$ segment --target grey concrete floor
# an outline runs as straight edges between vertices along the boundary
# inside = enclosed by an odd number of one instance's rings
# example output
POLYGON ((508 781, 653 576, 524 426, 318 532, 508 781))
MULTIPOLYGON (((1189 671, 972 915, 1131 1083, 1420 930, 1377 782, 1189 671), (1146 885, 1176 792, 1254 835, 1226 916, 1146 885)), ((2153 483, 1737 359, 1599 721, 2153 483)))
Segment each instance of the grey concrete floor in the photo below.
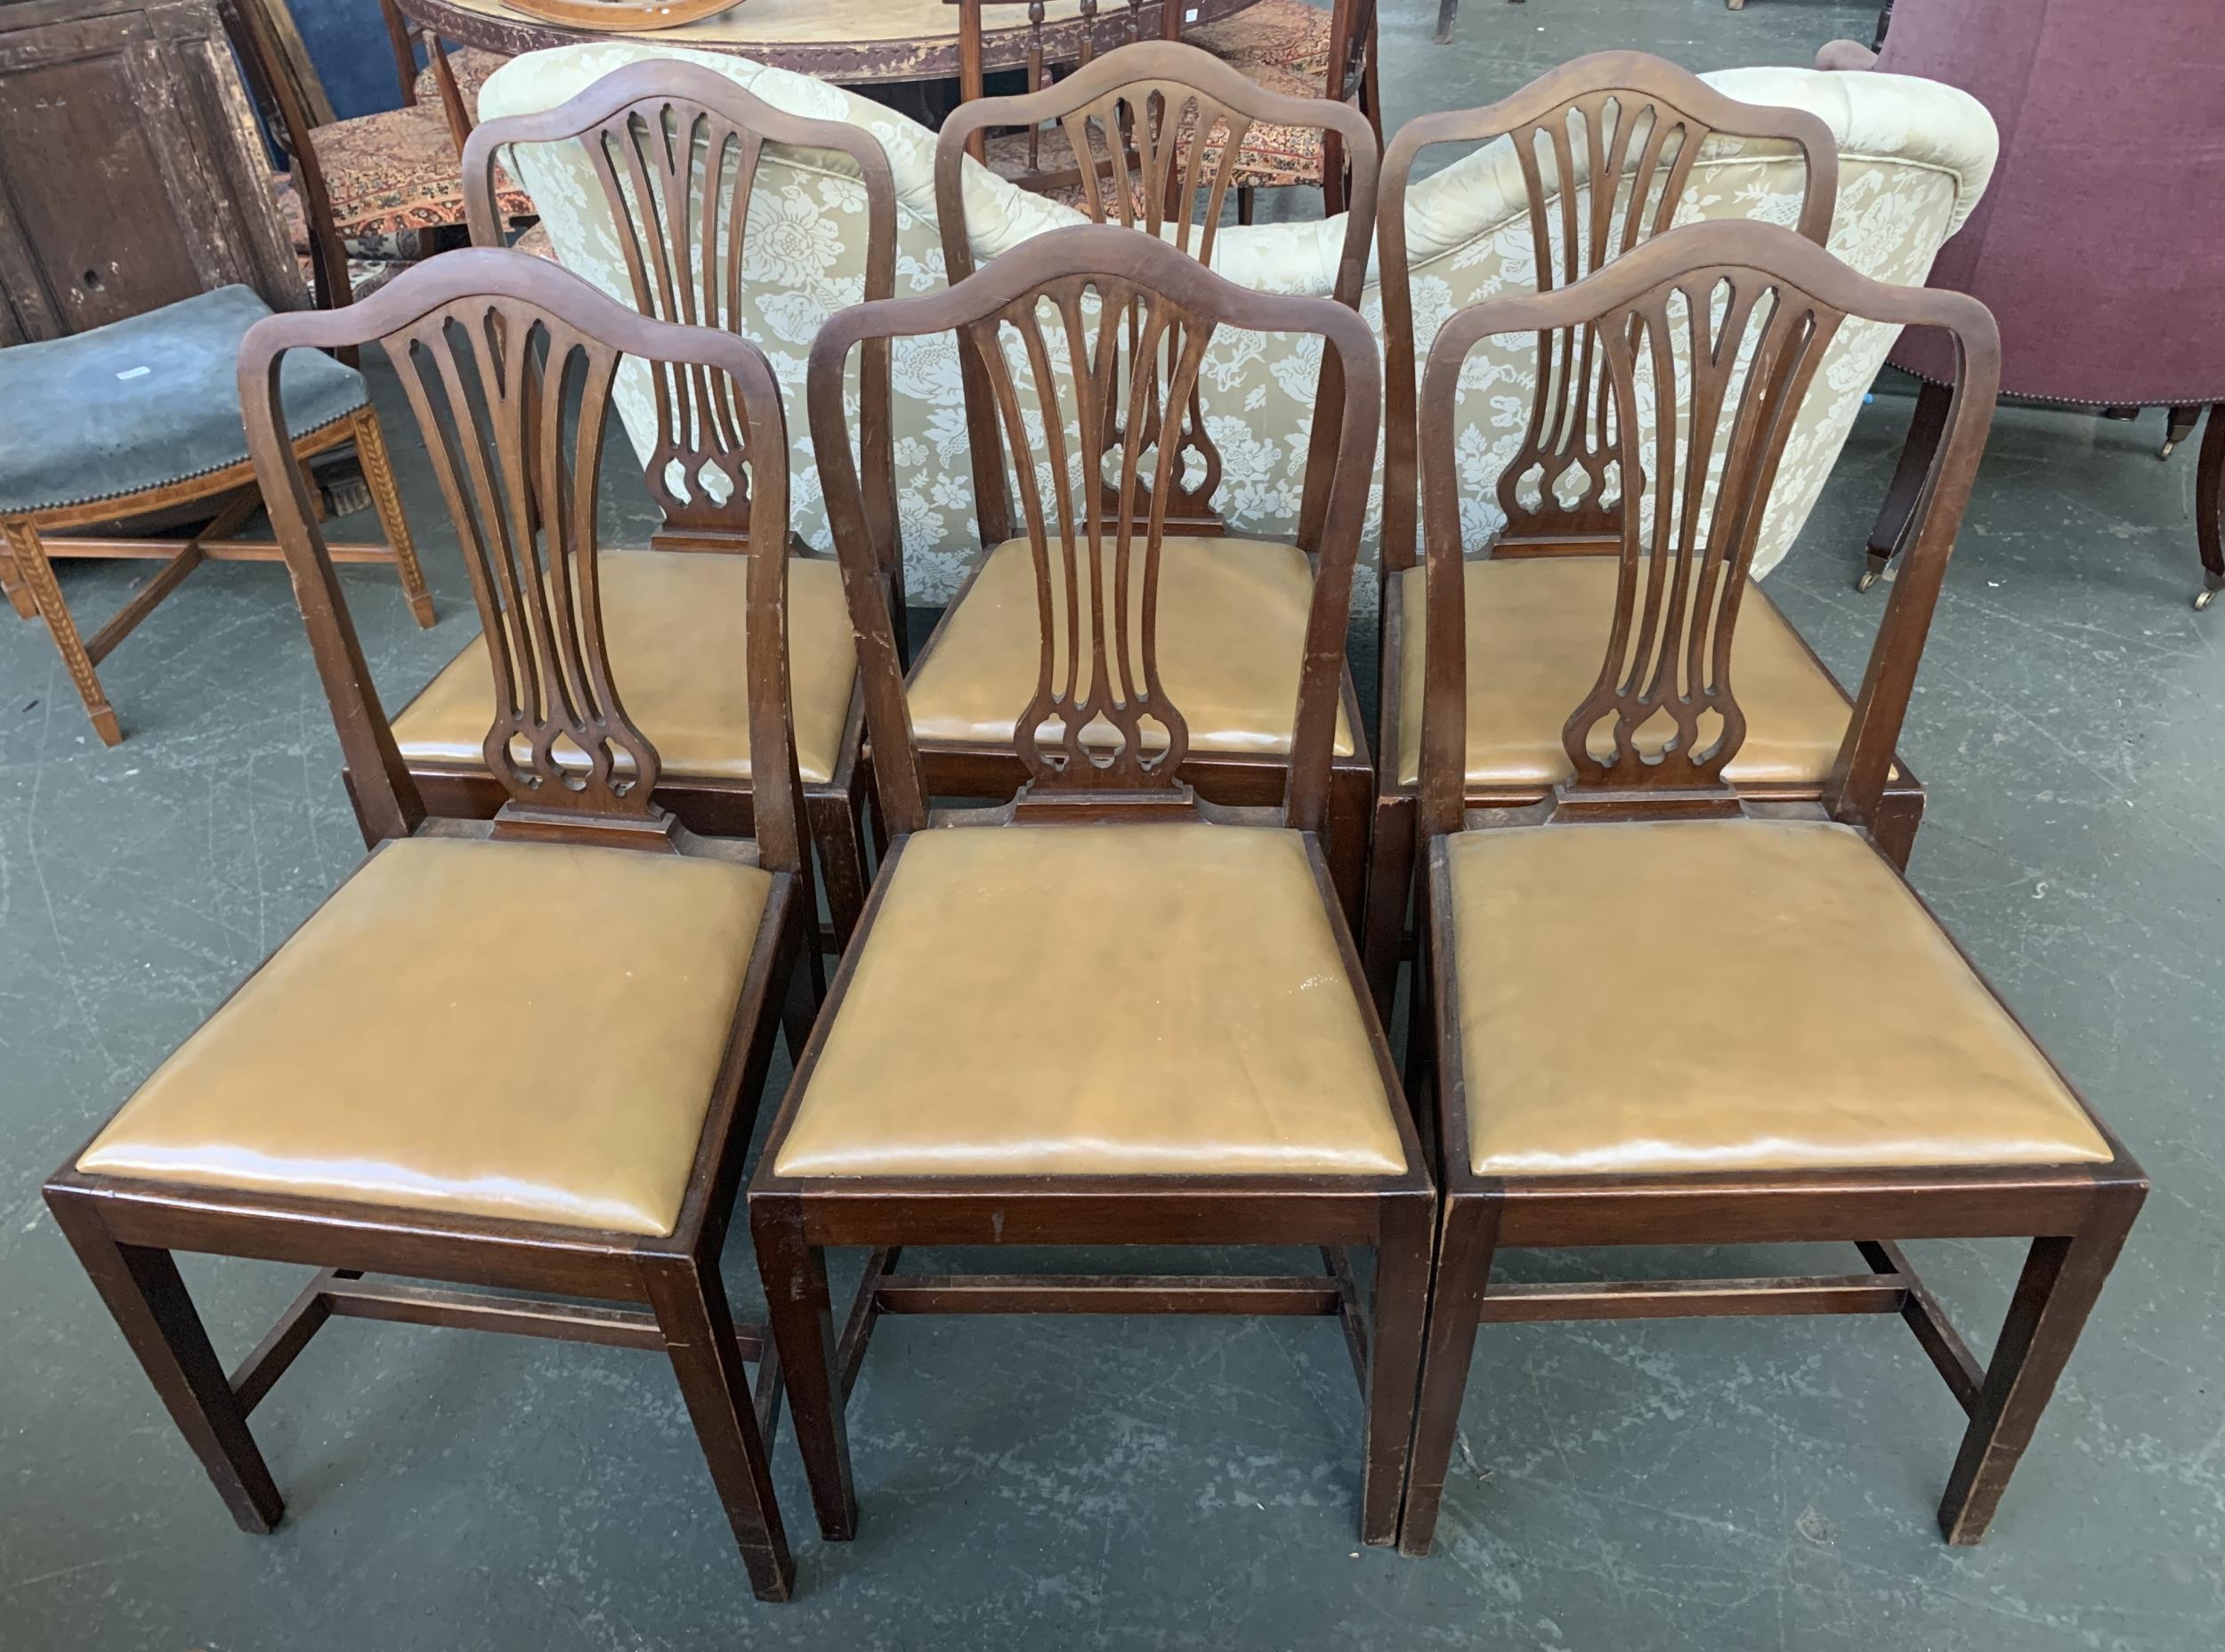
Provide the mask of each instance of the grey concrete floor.
MULTIPOLYGON (((819 1543, 791 1443, 775 1459, 801 1571, 801 1599, 784 1609, 751 1600, 666 1364, 645 1354, 344 1323, 326 1330, 255 1418, 290 1511, 272 1538, 237 1534, 43 1211, 36 1183, 345 872, 359 854, 327 714, 282 576, 266 568, 204 570, 105 668, 130 739, 101 749, 38 627, 0 625, 0 1648, 458 1648, 1501 1646, 1562 1648, 2205 1648, 2225 1641, 2225 1313, 2219 1305, 2225 1154, 2217 1112, 2215 980, 2225 899, 2225 801, 2214 732, 2225 698, 2225 614, 2193 615, 2192 453, 2156 463, 2156 417, 2136 427, 2013 409, 2002 415, 1943 603, 1904 749, 1933 790, 1914 879, 2156 1177, 2154 1194, 1984 1550, 1949 1551, 1931 1523, 1961 1419, 1913 1342, 1892 1319, 1496 1328, 1481 1337, 1436 1558, 1356 1550, 1358 1404, 1335 1329, 1307 1322, 886 1321, 852 1413, 862 1526, 853 1545, 819 1543)), ((1868 35, 1869 6, 1765 0, 1730 14, 1715 0, 1468 0, 1454 46, 1429 45, 1430 8, 1401 0, 1384 13, 1389 112, 1486 100, 1582 49, 1640 43, 1695 65, 1801 61, 1833 34, 1868 35)), ((1849 584, 1911 405, 1889 386, 1865 415, 1775 595, 1843 675, 1856 668, 1880 608, 1849 584)), ((384 574, 346 577, 380 680, 406 692, 457 648, 472 628, 460 567, 434 549, 440 628, 418 634, 384 574)), ((220 1347, 243 1350, 297 1285, 284 1269, 189 1261, 220 1347)), ((1928 1243, 1914 1250, 1983 1347, 2015 1273, 2011 1246, 1928 1243)), ((1841 1271, 1852 1257, 1772 1251, 1721 1258, 1563 1258, 1569 1268, 1841 1271)), ((67 567, 70 597, 99 615, 127 587, 126 570, 67 567)), ((413 500, 433 503, 396 407, 391 420, 413 500)), ((728 1264, 742 1312, 759 1294, 740 1245, 728 1264)))

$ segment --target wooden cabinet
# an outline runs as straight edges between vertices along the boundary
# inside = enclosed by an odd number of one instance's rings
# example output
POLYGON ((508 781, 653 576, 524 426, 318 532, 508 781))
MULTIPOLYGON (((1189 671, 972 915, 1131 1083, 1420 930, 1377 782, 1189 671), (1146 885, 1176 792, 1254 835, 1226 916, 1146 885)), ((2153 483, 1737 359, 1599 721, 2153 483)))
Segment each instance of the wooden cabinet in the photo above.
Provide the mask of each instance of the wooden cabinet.
POLYGON ((308 299, 270 183, 270 165, 233 58, 219 0, 160 0, 140 5, 111 0, 26 0, 0 7, 0 344, 59 336, 123 319, 233 282, 253 287, 275 310, 303 307, 308 299))

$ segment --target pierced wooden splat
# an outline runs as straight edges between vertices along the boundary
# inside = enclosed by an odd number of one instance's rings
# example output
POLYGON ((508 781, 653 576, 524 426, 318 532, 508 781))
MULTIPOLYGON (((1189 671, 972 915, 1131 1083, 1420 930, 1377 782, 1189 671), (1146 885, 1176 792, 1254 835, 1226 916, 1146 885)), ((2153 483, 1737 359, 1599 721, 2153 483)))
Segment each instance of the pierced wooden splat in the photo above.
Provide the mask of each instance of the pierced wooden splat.
MULTIPOLYGON (((551 142, 578 142, 600 188, 637 311, 661 320, 748 333, 742 311, 750 213, 767 146, 837 151, 857 166, 866 198, 867 251, 862 298, 889 296, 894 278, 894 187, 885 153, 871 134, 846 123, 803 117, 775 108, 708 66, 660 61, 627 65, 554 109, 485 124, 473 133, 463 158, 467 213, 475 243, 503 245, 493 187, 498 160, 507 149, 551 142)), ((732 450, 710 408, 704 369, 659 364, 651 376, 658 420, 656 443, 645 467, 648 483, 667 520, 659 542, 692 547, 748 541, 750 510, 744 471, 748 445, 732 450)), ((888 419, 890 356, 885 344, 866 352, 861 368, 863 446, 870 505, 881 523, 893 523, 894 490, 888 419)))
POLYGON ((1614 404, 1614 465, 1628 478, 1651 474, 1655 485, 1620 513, 1622 545, 1616 604, 1599 678, 1564 727, 1563 741, 1575 771, 1565 791, 1722 787, 1724 766, 1743 741, 1747 723, 1731 689, 1731 640, 1768 498, 1799 407, 1844 315, 1776 278, 1725 268, 1689 273, 1587 328, 1600 351, 1604 394, 1614 404))
POLYGON ((482 749, 483 761, 517 803, 613 815, 647 815, 659 764, 654 748, 626 713, 612 678, 602 624, 595 529, 603 426, 619 352, 517 301, 474 296, 437 306, 381 340, 409 401, 461 542, 495 681, 495 714, 482 749))
MULTIPOLYGON (((1700 153, 1716 135, 1788 144, 1799 154, 1806 177, 1798 231, 1819 246, 1826 239, 1835 208, 1838 150, 1830 127, 1813 112, 1741 103, 1676 65, 1643 53, 1611 51, 1574 60, 1494 105, 1420 117, 1396 134, 1385 157, 1386 181, 1379 224, 1386 336, 1388 433, 1383 544, 1390 568, 1412 567, 1415 537, 1416 358, 1428 341, 1415 338, 1404 204, 1416 158, 1432 145, 1506 139, 1525 182, 1537 290, 1554 291, 1586 278, 1672 225, 1700 153)), ((1645 479, 1623 469, 1597 337, 1590 328, 1538 338, 1536 381, 1522 447, 1499 474, 1495 493, 1507 524, 1494 543, 1501 553, 1614 537, 1621 502, 1641 492, 1645 479)))

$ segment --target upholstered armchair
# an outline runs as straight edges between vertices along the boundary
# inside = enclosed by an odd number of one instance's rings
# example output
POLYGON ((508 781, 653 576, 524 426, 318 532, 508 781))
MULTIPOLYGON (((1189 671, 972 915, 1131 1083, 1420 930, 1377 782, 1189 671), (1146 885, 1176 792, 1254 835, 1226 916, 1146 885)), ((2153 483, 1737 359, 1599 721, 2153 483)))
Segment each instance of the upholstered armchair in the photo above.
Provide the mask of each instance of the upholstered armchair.
MULTIPOLYGON (((1880 76, 1922 76, 1967 91, 1994 114, 2004 135, 1997 182, 1965 233, 1938 258, 1929 284, 1977 296, 1996 313, 2002 333, 2003 393, 2098 409, 2171 409, 2164 457, 2209 405, 2196 507, 2205 579, 2195 606, 2205 607, 2225 583, 2220 515, 2225 509, 2225 315, 2221 314, 2219 272, 2225 249, 2225 28, 2217 0, 2142 0, 2138 5, 2104 6, 2083 0, 1900 0, 1879 53, 1843 40, 1824 47, 1817 67, 1873 73, 1841 77, 1849 88, 1880 76)), ((1872 539, 1870 579, 1895 552, 1937 433, 1949 367, 1938 344, 1913 335, 1892 352, 1891 361, 1924 381, 1899 482, 1872 539)))
MULTIPOLYGON (((1801 69, 1748 69, 1707 77, 1733 97, 1814 109, 1840 138, 1842 172, 1831 248, 1865 275, 1915 284, 1983 192, 1996 147, 1992 123, 1974 100, 1946 87, 1890 77, 1838 77, 1801 69)), ((835 158, 798 152, 766 161, 756 190, 745 284, 748 333, 772 358, 800 432, 805 359, 820 323, 855 289, 864 249, 862 188, 835 158)), ((933 190, 934 134, 887 109, 819 81, 730 58, 613 41, 526 54, 497 71, 481 93, 482 119, 549 109, 622 64, 665 55, 716 68, 779 108, 862 125, 882 142, 898 188, 898 296, 944 285, 933 190)), ((1229 477, 1221 495, 1232 531, 1284 539, 1296 529, 1319 351, 1254 334, 1226 332, 1216 340, 1202 377, 1205 422, 1229 477)), ((907 588, 916 601, 940 603, 955 592, 977 545, 956 345, 945 337, 901 341, 895 351, 894 425, 907 588)), ((1493 292, 1533 286, 1525 192, 1509 145, 1486 146, 1411 190, 1408 231, 1422 350, 1443 317, 1493 292)), ((1809 512, 1894 336, 1891 328, 1849 324, 1822 371, 1823 386, 1790 443, 1755 563, 1763 571, 1783 558, 1809 512)), ((1464 508, 1477 536, 1497 527, 1496 473, 1521 444, 1533 371, 1528 346, 1512 341, 1477 351, 1461 391, 1464 508)), ((534 199, 558 260, 616 296, 630 291, 619 247, 592 175, 570 150, 551 146, 516 155, 519 181, 534 199)), ((1332 290, 1342 218, 1319 223, 1224 227, 1211 262, 1223 275, 1261 290, 1324 296, 1332 290)), ((1695 168, 1680 217, 1796 218, 1801 175, 1793 154, 1720 139, 1695 168)), ((1080 215, 973 166, 967 176, 967 217, 979 263, 1080 215)), ((816 547, 829 544, 814 461, 799 441, 793 479, 794 529, 816 547)), ((620 411, 645 458, 657 429, 646 379, 621 388, 620 411)), ((1373 611, 1374 577, 1363 566, 1355 608, 1373 611)), ((1381 303, 1371 285, 1363 312, 1380 330, 1381 303)))

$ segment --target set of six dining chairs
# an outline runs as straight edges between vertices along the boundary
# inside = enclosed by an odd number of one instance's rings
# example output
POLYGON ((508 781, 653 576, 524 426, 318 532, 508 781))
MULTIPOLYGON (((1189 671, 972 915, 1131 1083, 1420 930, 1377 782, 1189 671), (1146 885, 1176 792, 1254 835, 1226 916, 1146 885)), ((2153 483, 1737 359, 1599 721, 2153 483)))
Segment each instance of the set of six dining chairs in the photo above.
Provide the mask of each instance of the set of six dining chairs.
MULTIPOLYGON (((368 860, 46 1185, 49 1205, 240 1526, 267 1532, 283 1508, 247 1417, 332 1316, 473 1327, 663 1350, 672 1362, 755 1590, 785 1599, 795 1574, 767 1455, 785 1405, 826 1539, 855 1532, 846 1405, 882 1314, 1301 1315, 1338 1320, 1362 1391, 1361 1536, 1428 1552, 1479 1325, 1581 1318, 1879 1312, 1900 1315, 1970 1417, 1939 1511, 1950 1542, 1978 1542, 2142 1200, 2144 1177, 1908 887, 1897 735, 1990 416, 1999 344, 1973 300, 1873 282, 1829 255, 1815 223, 1669 225, 1700 144, 1719 131, 1800 144, 1827 198, 1832 141, 1812 116, 1736 104, 1673 67, 1624 53, 1572 64, 1493 109, 1420 123, 1391 142, 1376 230, 1388 335, 1380 348, 1349 294, 1301 298, 1243 289, 1212 271, 1186 239, 1222 210, 1234 122, 1308 113, 1182 45, 1114 51, 1061 85, 1088 215, 972 268, 957 179, 988 99, 944 130, 949 286, 893 298, 889 173, 870 134, 783 112, 688 64, 637 62, 559 109, 475 132, 466 173, 516 142, 583 142, 595 158, 635 288, 629 305, 543 262, 492 247, 440 256, 360 304, 258 323, 239 368, 250 445, 336 722, 368 860), (1773 707, 1735 691, 1743 623, 1773 611, 1746 576, 1780 454, 1824 355, 1848 319, 1939 328, 1958 350, 1957 397, 1870 660, 1824 773, 1746 781, 1736 760, 1773 707), (381 344, 393 365, 468 570, 483 635, 401 715, 386 716, 289 441, 279 368, 287 351, 381 344), (752 169, 766 143, 847 155, 874 229, 863 297, 818 329, 804 400, 837 555, 790 555, 789 427, 767 358, 732 327, 752 169), (1476 304, 1417 340, 1402 261, 1404 178, 1428 142, 1501 136, 1548 154, 1570 223, 1534 291, 1476 304), (908 648, 886 396, 899 340, 958 338, 984 555, 918 660, 908 648), (1226 328, 1318 340, 1321 366, 1295 546, 1226 532, 1198 411, 1201 361, 1226 328), (1518 590, 1522 603, 1592 617, 1600 667, 1586 694, 1540 712, 1566 773, 1512 785, 1473 768, 1475 681, 1534 667, 1472 645, 1477 616, 1518 590), (1385 611, 1419 625, 1418 669, 1418 760, 1339 790, 1362 746, 1346 642, 1370 491, 1385 487, 1385 611), (1481 339, 1537 338, 1535 405, 1491 544, 1463 544, 1454 429, 1460 373, 1481 339), (1499 1275, 1501 1250, 1849 1242, 1864 1267, 1844 1275, 1535 1284, 1499 1275), (1231 1276, 920 1272, 918 1249, 1088 1245, 1307 1247, 1318 1272, 1231 1276), (317 1271, 263 1342, 227 1373, 181 1284, 176 1250, 308 1264, 317 1271), (1907 1261, 1904 1240, 1991 1235, 2032 1242, 2002 1332, 1981 1365, 1907 1261), (646 551, 598 544, 603 431, 627 362, 647 371, 659 435, 644 471, 664 522, 646 551), (1161 611, 1221 581, 1298 615, 1279 643, 1237 606, 1215 618, 1218 679, 1162 641, 1161 611), (735 1324, 719 1268, 732 1218, 746 1207, 769 1323, 735 1324), (753 1170, 747 1159, 778 1039, 794 1064, 753 1170), (927 701, 971 694, 991 708, 951 739, 927 701), (853 1246, 867 1261, 837 1314, 826 1253, 853 1246), (1231 718, 1281 702, 1265 738, 1232 750, 1231 718), (1234 710, 1212 685, 1250 671, 1256 705, 1234 710), (1409 956, 1403 1065, 1389 1037, 1409 956)), ((1376 153, 1351 143, 1351 198, 1365 219, 1376 153)), ((1553 227, 1533 163, 1540 249, 1553 227)))

